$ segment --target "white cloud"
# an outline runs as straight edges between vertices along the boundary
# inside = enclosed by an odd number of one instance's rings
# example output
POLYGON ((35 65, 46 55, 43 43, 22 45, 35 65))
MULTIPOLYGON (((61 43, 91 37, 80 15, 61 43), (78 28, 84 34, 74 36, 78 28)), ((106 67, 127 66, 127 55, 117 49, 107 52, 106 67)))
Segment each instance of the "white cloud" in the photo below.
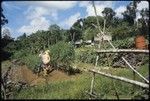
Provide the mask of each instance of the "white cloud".
MULTIPOLYGON (((86 10, 88 14, 88 16, 95 16, 95 14, 94 9, 92 5, 91 5, 89 6, 88 6, 86 10)), ((105 6, 103 5, 96 5, 96 7, 97 15, 103 16, 102 15, 102 11, 104 10, 105 6)))
POLYGON ((148 1, 142 1, 138 4, 137 5, 137 9, 140 10, 144 9, 145 8, 149 8, 149 4, 148 1))
MULTIPOLYGON (((141 18, 141 16, 139 12, 141 10, 147 8, 149 8, 149 5, 147 1, 141 1, 141 2, 137 4, 137 8, 138 12, 136 14, 136 20, 140 18, 141 18)), ((126 10, 126 6, 121 6, 115 9, 116 15, 117 17, 122 18, 124 16, 120 13, 122 13, 126 10)))
POLYGON ((64 21, 60 23, 60 26, 64 27, 65 26, 68 28, 72 26, 81 16, 81 15, 78 11, 77 13, 64 20, 64 21))
POLYGON ((141 19, 141 16, 139 12, 137 13, 136 14, 136 20, 135 18, 136 22, 140 17, 141 19))
MULTIPOLYGON (((39 30, 47 30, 50 24, 48 20, 46 20, 46 16, 52 17, 53 20, 57 21, 58 19, 58 13, 59 11, 68 9, 76 5, 77 3, 77 1, 60 1, 62 2, 58 1, 30 1, 18 2, 19 1, 15 2, 19 4, 24 4, 29 6, 30 7, 26 10, 27 11, 23 13, 25 14, 27 20, 31 22, 30 23, 29 25, 25 25, 20 28, 18 32, 25 33, 23 32, 30 34, 33 32, 35 32, 39 30)), ((68 23, 72 23, 73 19, 75 18, 72 18, 68 21, 71 21, 68 23), (71 20, 72 19, 72 21, 71 20)))
POLYGON ((34 6, 38 6, 50 8, 60 10, 65 10, 70 8, 76 5, 77 3, 77 1, 23 1, 19 2, 21 1, 16 1, 15 3, 26 5, 34 6))
POLYGON ((123 18, 123 17, 122 13, 126 10, 126 6, 121 6, 115 9, 116 15, 117 17, 122 18, 123 18))
POLYGON ((140 12, 142 9, 149 8, 149 5, 147 1, 141 1, 138 5, 137 3, 137 8, 138 12, 136 14, 136 21, 140 18, 141 18, 140 12))
MULTIPOLYGON (((105 7, 109 7, 113 9, 114 7, 113 1, 97 1, 93 2, 95 3, 97 14, 98 15, 102 16, 102 11, 103 11, 105 7)), ((81 1, 79 5, 81 7, 85 7, 86 9, 87 15, 85 16, 95 16, 95 14, 93 6, 92 7, 92 2, 85 1, 81 1)))
POLYGON ((28 11, 24 12, 25 15, 29 22, 30 22, 29 25, 24 25, 20 28, 19 28, 18 32, 23 33, 27 33, 27 35, 31 35, 30 34, 35 32, 39 30, 47 30, 49 26, 50 25, 49 20, 48 21, 45 17, 45 15, 49 15, 51 14, 50 11, 49 12, 46 8, 42 7, 34 7, 30 6, 27 10, 28 11))
POLYGON ((29 25, 25 25, 21 27, 18 31, 19 32, 23 33, 27 33, 27 35, 31 35, 30 34, 35 32, 39 30, 48 30, 49 25, 49 21, 44 18, 46 17, 40 17, 33 19, 30 23, 29 25))
POLYGON ((42 16, 47 15, 49 14, 47 9, 46 9, 42 7, 34 7, 36 8, 32 7, 29 7, 26 12, 23 13, 26 15, 27 19, 32 19, 37 18, 42 16))

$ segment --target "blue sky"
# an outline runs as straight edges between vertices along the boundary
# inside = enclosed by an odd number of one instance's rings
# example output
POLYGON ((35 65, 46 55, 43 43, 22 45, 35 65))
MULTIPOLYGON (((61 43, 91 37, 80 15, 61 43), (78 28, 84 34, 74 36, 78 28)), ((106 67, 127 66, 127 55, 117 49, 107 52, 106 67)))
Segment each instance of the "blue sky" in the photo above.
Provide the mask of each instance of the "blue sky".
MULTIPOLYGON (((76 20, 80 18, 85 18, 88 16, 94 16, 94 13, 93 8, 89 1, 3 1, 2 4, 3 12, 7 19, 8 19, 9 23, 2 27, 4 28, 8 28, 11 32, 11 37, 15 38, 23 34, 24 32, 28 34, 26 35, 30 35, 32 32, 36 32, 38 30, 47 30, 50 25, 55 23, 59 25, 60 27, 65 29, 69 29, 76 20)), ((97 9, 98 15, 102 15, 101 10, 102 12, 105 7, 110 7, 116 12, 116 16, 121 17, 122 17, 121 13, 126 10, 126 5, 130 3, 130 1, 96 1, 95 4, 97 9)), ((144 1, 146 2, 142 2, 138 5, 138 9, 142 9, 144 7, 148 7, 148 2, 144 1)), ((139 13, 138 16, 139 17, 140 17, 139 13)))

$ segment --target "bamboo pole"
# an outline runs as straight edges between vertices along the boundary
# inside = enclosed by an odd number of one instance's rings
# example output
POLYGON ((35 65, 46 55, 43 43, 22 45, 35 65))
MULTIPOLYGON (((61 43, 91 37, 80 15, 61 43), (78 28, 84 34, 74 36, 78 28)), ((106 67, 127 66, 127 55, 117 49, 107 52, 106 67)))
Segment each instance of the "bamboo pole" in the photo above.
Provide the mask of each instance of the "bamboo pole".
POLYGON ((96 17, 98 28, 100 31, 101 32, 102 32, 100 26, 97 14, 96 8, 93 0, 92 3, 92 4, 94 8, 94 10, 96 17))
POLYGON ((131 52, 136 53, 149 53, 149 50, 145 50, 135 49, 111 49, 107 50, 94 50, 98 53, 133 53, 131 52))
POLYGON ((96 59, 95 67, 96 67, 98 62, 99 56, 97 56, 96 59))
POLYGON ((90 92, 92 95, 93 91, 94 83, 95 77, 95 73, 93 73, 92 81, 91 82, 91 87, 90 92))
POLYGON ((149 81, 137 71, 133 68, 135 67, 133 67, 128 63, 124 57, 121 57, 132 70, 136 73, 148 83, 149 83, 149 81))
POLYGON ((104 72, 97 71, 93 69, 91 69, 88 71, 96 73, 100 75, 114 79, 126 82, 132 84, 145 88, 149 88, 149 85, 148 84, 137 81, 131 80, 126 78, 113 75, 104 73, 104 72))
MULTIPOLYGON (((134 77, 136 76, 134 70, 133 73, 133 80, 137 79, 134 77)), ((134 85, 133 84, 133 94, 135 89, 134 85)), ((135 68, 134 68, 135 70, 137 69, 135 68)))

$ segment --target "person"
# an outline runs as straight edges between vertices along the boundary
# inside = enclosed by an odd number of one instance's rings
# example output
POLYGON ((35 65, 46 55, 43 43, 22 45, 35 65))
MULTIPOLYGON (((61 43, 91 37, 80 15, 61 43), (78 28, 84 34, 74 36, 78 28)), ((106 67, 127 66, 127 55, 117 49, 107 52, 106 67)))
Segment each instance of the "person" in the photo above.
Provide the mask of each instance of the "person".
POLYGON ((47 71, 49 70, 50 66, 49 61, 50 63, 50 54, 49 56, 50 51, 48 50, 47 49, 44 53, 43 49, 42 51, 40 51, 39 57, 40 57, 43 65, 44 75, 45 76, 47 76, 47 71))

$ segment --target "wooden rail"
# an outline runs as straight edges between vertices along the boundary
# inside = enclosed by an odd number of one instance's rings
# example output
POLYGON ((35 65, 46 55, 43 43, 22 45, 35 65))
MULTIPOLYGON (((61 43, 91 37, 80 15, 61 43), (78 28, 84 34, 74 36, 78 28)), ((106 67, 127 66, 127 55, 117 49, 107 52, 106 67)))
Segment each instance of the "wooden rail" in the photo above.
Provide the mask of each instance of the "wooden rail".
POLYGON ((149 50, 144 50, 136 49, 132 50, 134 49, 114 49, 104 50, 100 50, 96 49, 94 50, 98 53, 149 53, 149 50))
POLYGON ((89 71, 103 76, 108 77, 113 79, 122 81, 132 84, 145 88, 149 88, 149 85, 148 84, 137 81, 128 79, 123 77, 116 76, 109 74, 104 73, 99 71, 93 70, 95 69, 90 69, 89 71))

